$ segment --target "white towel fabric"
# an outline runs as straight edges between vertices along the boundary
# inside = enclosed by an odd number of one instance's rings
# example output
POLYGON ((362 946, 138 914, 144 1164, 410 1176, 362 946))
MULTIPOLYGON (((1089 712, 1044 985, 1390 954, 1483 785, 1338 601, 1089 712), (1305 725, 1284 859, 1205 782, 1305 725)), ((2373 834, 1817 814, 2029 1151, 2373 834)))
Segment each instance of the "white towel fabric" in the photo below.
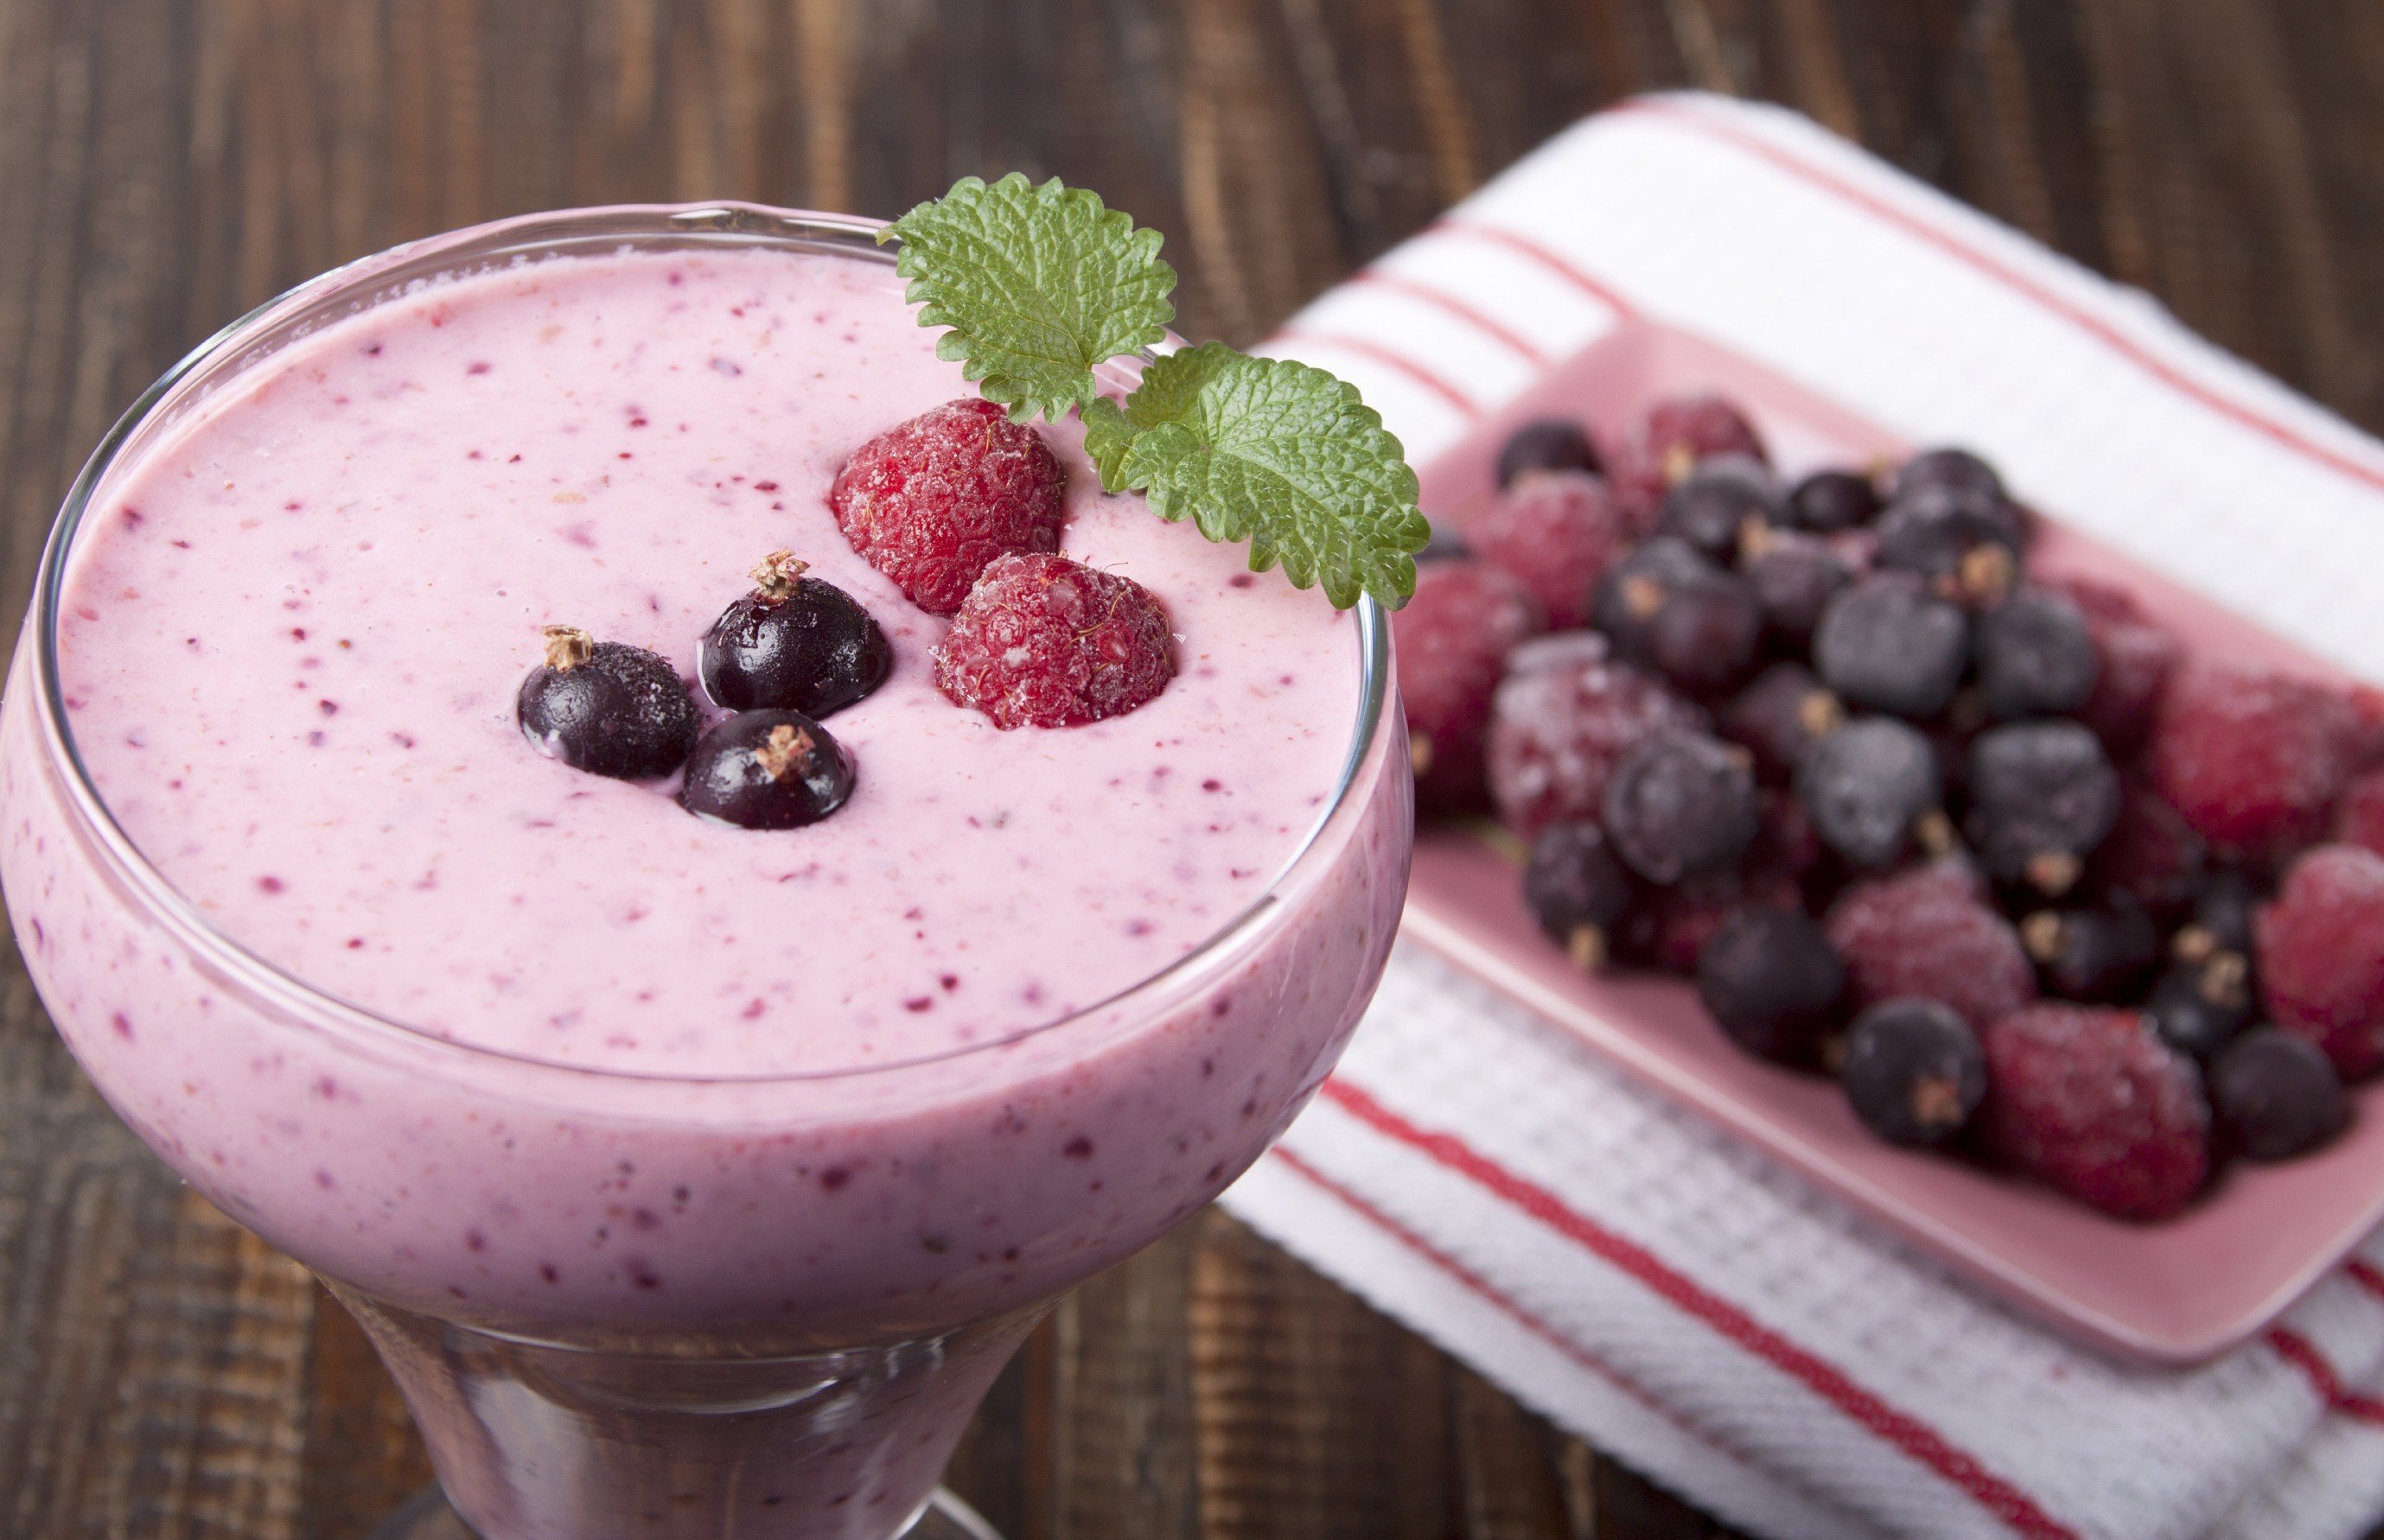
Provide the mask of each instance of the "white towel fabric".
MULTIPOLYGON (((2250 1347, 2191 1371, 2121 1366, 2006 1312, 1868 1222, 1413 944, 1405 945, 1335 1080, 1281 1145, 1224 1198, 1232 1211, 1602 1448, 1744 1529, 1767 1536, 1995 1535, 2316 1540, 2364 1534, 2384 1511, 2384 1244, 2377 1240, 2250 1347)), ((1700 96, 1638 101, 1575 126, 1294 321, 1269 350, 1309 358, 1357 382, 1420 464, 1629 312, 1698 330, 1916 441, 1966 441, 1995 458, 2023 494, 2368 677, 2383 677, 2384 447, 2192 336, 2157 308, 1948 200, 1789 113, 1700 96)))

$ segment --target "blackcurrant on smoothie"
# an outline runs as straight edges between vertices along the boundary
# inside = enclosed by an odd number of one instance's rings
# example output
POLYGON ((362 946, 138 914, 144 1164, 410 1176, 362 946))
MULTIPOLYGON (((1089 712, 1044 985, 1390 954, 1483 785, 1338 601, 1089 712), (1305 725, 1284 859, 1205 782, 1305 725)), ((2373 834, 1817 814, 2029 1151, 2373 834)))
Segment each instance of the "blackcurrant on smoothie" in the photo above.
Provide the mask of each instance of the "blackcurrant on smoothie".
MULTIPOLYGON (((937 691, 929 655, 946 627, 853 551, 826 503, 838 466, 871 436, 972 390, 851 228, 727 211, 622 211, 516 222, 410 248, 302 289, 205 355, 102 450, 60 526, 0 722, 0 867, 20 947, 63 1035, 114 1107, 198 1188, 355 1299, 407 1384, 457 1503, 487 1534, 890 1535, 925 1494, 966 1410, 1036 1306, 1201 1204, 1254 1158, 1327 1070, 1382 967, 1404 885, 1408 789, 1375 612, 1335 610, 1097 482, 1070 427, 1037 427, 1068 471, 1062 554, 1137 581, 1166 606, 1176 676, 1139 710, 1075 727, 1004 729, 937 691), (863 604, 892 646, 886 683, 826 722, 858 769, 849 803, 806 828, 750 830, 689 815, 671 785, 582 775, 525 741, 515 694, 553 624, 652 650, 694 678, 699 637, 781 549, 863 604), (753 1407, 692 1433, 624 1422, 605 1458, 526 1459, 519 1439, 590 1438, 585 1398, 521 1391, 524 1370, 461 1372, 447 1329, 644 1360, 872 1353, 837 1448, 772 1443, 753 1407), (680 1528, 619 1518, 714 1440, 748 1471, 680 1528), (573 1405, 560 1435, 528 1406, 573 1405)), ((637 1402, 642 1371, 606 1392, 637 1402)))

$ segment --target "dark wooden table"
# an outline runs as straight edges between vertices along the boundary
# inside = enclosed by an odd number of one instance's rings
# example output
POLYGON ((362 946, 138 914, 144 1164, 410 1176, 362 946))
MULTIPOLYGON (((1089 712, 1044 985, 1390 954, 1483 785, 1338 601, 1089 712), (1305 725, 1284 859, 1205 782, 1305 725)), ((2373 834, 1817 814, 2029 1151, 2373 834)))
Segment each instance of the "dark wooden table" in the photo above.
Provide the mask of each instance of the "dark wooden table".
MULTIPOLYGON (((232 316, 314 271, 405 238, 519 210, 610 201, 731 197, 893 215, 966 172, 1063 174, 1169 233, 1187 331, 1248 341, 1577 115, 1633 92, 1688 84, 1783 101, 2088 264, 2151 290, 2192 325, 2372 428, 2384 416, 2384 7, 2361 0, 0 0, 0 607, 18 614, 62 488, 108 421, 176 355, 232 316)), ((959 1460, 954 1482, 1017 1540, 1616 1540, 1723 1534, 1224 1219, 1212 1215, 1076 1292, 1000 1382, 959 1460)), ((404 1411, 356 1331, 304 1274, 181 1189, 102 1108, 56 1042, 12 950, 0 1003, 0 1535, 337 1540, 363 1534, 427 1474, 404 1411)))

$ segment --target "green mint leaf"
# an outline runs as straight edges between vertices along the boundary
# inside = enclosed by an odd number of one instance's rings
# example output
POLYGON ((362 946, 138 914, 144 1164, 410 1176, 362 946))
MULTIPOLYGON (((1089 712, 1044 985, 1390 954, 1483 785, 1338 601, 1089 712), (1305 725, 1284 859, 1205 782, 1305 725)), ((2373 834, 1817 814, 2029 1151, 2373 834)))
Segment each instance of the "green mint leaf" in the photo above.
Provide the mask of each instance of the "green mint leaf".
POLYGON ((1108 488, 1142 490, 1154 510, 1172 521, 1189 516, 1210 540, 1249 541, 1252 571, 1281 565, 1295 587, 1322 586, 1335 607, 1350 608, 1363 592, 1396 609, 1414 591, 1414 556, 1429 539, 1429 526, 1417 508, 1418 483, 1397 441, 1353 387, 1321 369, 1297 362, 1248 355, 1211 342, 1153 361, 1123 406, 1100 398, 1086 407, 1086 446, 1108 488))
POLYGON ((1169 301, 1177 275, 1158 255, 1161 236, 1107 208, 1097 194, 1050 180, 1038 187, 1013 172, 990 185, 975 177, 962 179, 943 198, 922 204, 878 233, 877 240, 901 239, 896 271, 909 281, 907 299, 922 305, 920 324, 951 329, 938 342, 939 357, 962 364, 963 376, 1022 423, 1038 412, 1051 420, 1097 400, 1094 366, 1158 344, 1175 312, 1169 301))

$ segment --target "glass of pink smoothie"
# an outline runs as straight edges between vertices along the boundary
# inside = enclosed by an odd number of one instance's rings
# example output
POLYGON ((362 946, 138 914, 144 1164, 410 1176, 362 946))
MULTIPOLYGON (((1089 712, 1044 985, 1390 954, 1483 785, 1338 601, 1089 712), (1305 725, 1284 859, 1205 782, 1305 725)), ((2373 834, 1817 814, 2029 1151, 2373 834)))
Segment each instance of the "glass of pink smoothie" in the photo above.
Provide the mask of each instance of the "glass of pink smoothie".
POLYGON ((1409 780, 1381 612, 1345 613, 1097 486, 1069 425, 1038 428, 1071 471, 1063 553, 1134 577, 1169 607, 1179 673, 1149 705, 1084 728, 1001 730, 935 691, 926 659, 945 622, 914 609, 838 535, 824 494, 843 458, 867 438, 970 389, 919 327, 866 221, 732 205, 615 208, 514 219, 403 247, 303 285, 209 342, 135 404, 73 486, 50 541, 0 711, 0 872, 21 950, 60 1033, 110 1105, 193 1187, 323 1277, 368 1330, 415 1410, 453 1509, 488 1540, 863 1539, 979 1533, 929 1501, 954 1441, 1000 1366, 1058 1294, 1190 1214, 1256 1159, 1328 1072, 1376 982, 1397 923, 1410 850, 1409 780), (692 674, 697 640, 758 557, 787 547, 867 605, 894 644, 892 677, 829 723, 861 766, 852 802, 811 828, 763 834, 689 818, 664 787, 593 778, 531 751, 511 709, 548 622, 652 648, 692 674))

